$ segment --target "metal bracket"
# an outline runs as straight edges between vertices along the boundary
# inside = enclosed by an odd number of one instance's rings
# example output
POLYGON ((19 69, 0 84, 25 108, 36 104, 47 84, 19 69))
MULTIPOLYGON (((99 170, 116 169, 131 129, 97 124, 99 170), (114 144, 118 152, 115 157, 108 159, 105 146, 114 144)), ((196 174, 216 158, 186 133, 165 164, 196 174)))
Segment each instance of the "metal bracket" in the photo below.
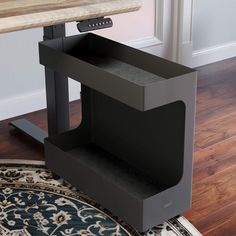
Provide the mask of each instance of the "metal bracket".
POLYGON ((34 140, 41 144, 44 144, 44 139, 49 136, 48 135, 47 132, 46 132, 38 127, 32 123, 28 121, 25 119, 20 119, 9 123, 9 125, 13 127, 22 133, 30 137, 34 140))
MULTIPOLYGON (((65 77, 51 70, 47 69, 45 70, 46 84, 47 105, 48 127, 48 134, 44 131, 30 122, 24 119, 18 120, 8 123, 19 131, 29 136, 39 143, 44 145, 44 140, 48 135, 50 136, 69 130, 70 127, 69 122, 69 104, 68 83, 68 79, 65 77)), ((65 37, 65 24, 56 25, 44 27, 44 40, 46 40, 65 37)), ((63 41, 62 39, 61 47, 63 47, 63 41)))

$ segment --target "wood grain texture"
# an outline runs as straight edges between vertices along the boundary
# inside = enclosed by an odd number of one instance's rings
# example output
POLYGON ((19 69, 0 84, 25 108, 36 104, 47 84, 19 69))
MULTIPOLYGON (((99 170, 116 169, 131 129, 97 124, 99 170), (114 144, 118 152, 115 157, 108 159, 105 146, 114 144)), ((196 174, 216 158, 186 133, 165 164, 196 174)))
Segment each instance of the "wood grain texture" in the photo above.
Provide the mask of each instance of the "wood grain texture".
POLYGON ((193 181, 199 181, 211 176, 213 176, 229 168, 233 165, 236 165, 236 136, 231 138, 220 142, 215 145, 210 146, 202 150, 196 151, 195 153, 194 160, 193 181))
MULTIPOLYGON (((193 194, 193 201, 192 208, 188 211, 184 213, 184 216, 193 223, 204 236, 236 236, 236 133, 236 65, 236 58, 235 58, 198 68, 199 76, 198 85, 197 108, 196 131, 195 145, 196 149, 194 157, 193 194)), ((43 150, 33 142, 27 138, 16 132, 7 126, 8 121, 0 122, 0 158, 14 158, 43 160, 43 150)), ((46 118, 45 111, 41 111, 24 116, 46 130, 46 118)), ((81 119, 80 104, 78 101, 71 104, 72 127, 78 125, 81 119)))
POLYGON ((188 211, 184 214, 205 236, 236 235, 236 58, 232 58, 224 61, 208 65, 198 68, 199 76, 198 83, 197 106, 196 122, 195 145, 194 165, 193 174, 193 196, 192 209, 188 211))
POLYGON ((227 139, 236 135, 236 73, 235 58, 218 63, 216 63, 198 68, 199 79, 198 82, 197 114, 196 119, 196 150, 203 149, 211 145, 218 143, 222 140, 227 139))
POLYGON ((45 26, 54 25, 67 22, 77 21, 104 16, 118 14, 138 10, 141 6, 141 0, 76 0, 46 0, 42 1, 38 0, 2 0, 0 3, 0 33, 3 33, 20 30, 37 27, 45 26))

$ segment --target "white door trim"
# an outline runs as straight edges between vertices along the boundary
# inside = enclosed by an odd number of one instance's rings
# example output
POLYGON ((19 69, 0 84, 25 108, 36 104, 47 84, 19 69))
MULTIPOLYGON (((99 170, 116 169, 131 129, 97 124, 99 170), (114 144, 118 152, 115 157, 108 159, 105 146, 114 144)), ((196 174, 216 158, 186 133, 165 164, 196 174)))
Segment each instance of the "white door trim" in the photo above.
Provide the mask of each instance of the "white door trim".
POLYGON ((193 12, 193 0, 177 0, 178 3, 176 7, 178 8, 178 24, 177 29, 178 27, 178 31, 177 62, 191 67, 192 67, 192 54, 193 50, 192 37, 192 32, 193 12))
POLYGON ((163 44, 163 40, 164 22, 164 0, 155 0, 155 21, 154 25, 155 29, 154 34, 153 36, 143 38, 135 40, 132 40, 125 43, 126 45, 134 47, 138 49, 143 49, 149 47, 155 47, 159 46, 163 44))

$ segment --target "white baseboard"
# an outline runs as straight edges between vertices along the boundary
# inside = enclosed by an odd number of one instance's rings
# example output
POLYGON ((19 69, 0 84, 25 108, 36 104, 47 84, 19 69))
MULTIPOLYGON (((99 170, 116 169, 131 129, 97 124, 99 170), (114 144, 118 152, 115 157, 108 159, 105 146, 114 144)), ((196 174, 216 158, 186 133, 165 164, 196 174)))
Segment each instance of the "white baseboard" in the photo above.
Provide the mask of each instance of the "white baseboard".
POLYGON ((43 90, 38 90, 31 93, 24 94, 17 96, 4 99, 0 101, 0 121, 3 120, 17 116, 31 112, 42 109, 46 107, 46 98, 45 91, 43 90))
POLYGON ((141 49, 149 47, 157 46, 163 43, 154 36, 151 37, 147 37, 139 39, 126 42, 124 43, 127 45, 131 47, 138 48, 136 49, 141 49))
POLYGON ((236 42, 232 42, 228 43, 215 46, 208 48, 195 51, 193 51, 192 56, 192 63, 191 63, 193 67, 196 67, 219 61, 233 57, 235 57, 236 55, 236 42))
MULTIPOLYGON (((8 98, 0 100, 0 121, 11 118, 17 116, 25 114, 46 108, 46 94, 45 89, 41 89, 43 90, 37 90, 30 93, 20 95, 13 97, 8 98)), ((70 101, 74 101, 75 100, 80 99, 80 84, 77 82, 70 80, 69 83, 69 95, 70 101)))

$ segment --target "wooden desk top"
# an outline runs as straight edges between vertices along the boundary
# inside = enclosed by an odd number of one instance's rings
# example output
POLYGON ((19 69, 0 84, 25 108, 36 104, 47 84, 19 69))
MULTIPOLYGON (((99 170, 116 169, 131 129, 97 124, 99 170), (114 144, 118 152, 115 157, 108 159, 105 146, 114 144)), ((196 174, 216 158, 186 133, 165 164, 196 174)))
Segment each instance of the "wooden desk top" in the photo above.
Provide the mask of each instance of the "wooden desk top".
POLYGON ((106 16, 116 14, 138 10, 141 6, 141 0, 0 0, 0 33, 2 33, 38 27, 53 25, 67 22, 85 20, 85 19, 94 18, 102 16, 106 16))

